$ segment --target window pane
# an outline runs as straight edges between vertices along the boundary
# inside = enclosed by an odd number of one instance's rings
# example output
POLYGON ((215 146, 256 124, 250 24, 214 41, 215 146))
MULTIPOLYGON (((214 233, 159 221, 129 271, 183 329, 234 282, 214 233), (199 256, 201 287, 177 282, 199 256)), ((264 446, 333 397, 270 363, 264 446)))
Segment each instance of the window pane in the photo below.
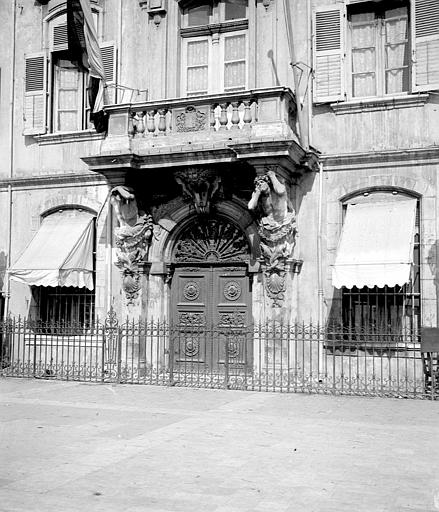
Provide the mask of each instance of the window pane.
POLYGON ((352 69, 353 73, 374 73, 376 64, 375 61, 375 48, 367 49, 357 50, 353 51, 352 56, 352 69))
POLYGON ((187 16, 187 25, 192 26, 205 25, 209 23, 210 19, 211 10, 211 6, 207 4, 195 6, 186 10, 187 16))
POLYGON ((351 28, 352 38, 352 47, 357 48, 376 47, 376 25, 374 21, 373 23, 361 24, 352 24, 351 28))
POLYGON ((375 76, 374 74, 362 74, 358 75, 353 75, 353 97, 363 97, 372 96, 376 95, 375 76))
POLYGON ((75 90, 60 90, 58 98, 58 108, 61 110, 76 110, 77 108, 78 92, 75 90))
POLYGON ((386 93, 396 93, 408 91, 409 85, 409 69, 408 40, 408 23, 406 8, 386 12, 386 16, 405 15, 401 17, 396 17, 384 20, 385 26, 385 43, 386 93))
POLYGON ((205 65, 205 67, 199 67, 189 68, 187 71, 187 92, 207 92, 208 88, 208 69, 205 65))
POLYGON ((224 84, 225 88, 240 87, 245 87, 245 62, 236 62, 234 63, 225 64, 225 71, 224 84))
POLYGON ((389 94, 394 93, 398 93, 408 91, 409 85, 409 72, 407 67, 402 69, 390 70, 386 72, 386 93, 389 94))
POLYGON ((245 18, 247 17, 247 12, 248 0, 225 0, 225 20, 229 20, 245 18))
POLYGON ((208 40, 199 41, 189 42, 187 46, 187 66, 207 65, 208 61, 208 40))
POLYGON ((377 27, 374 13, 361 13, 363 14, 353 15, 351 19, 351 31, 352 51, 351 55, 352 63, 352 93, 353 97, 363 97, 376 95, 376 34, 377 27))
POLYGON ((58 131, 74 131, 78 130, 78 116, 77 112, 61 112, 61 110, 58 114, 58 131))
POLYGON ((385 26, 386 44, 394 44, 403 42, 407 41, 408 37, 408 21, 406 17, 401 18, 397 18, 385 21, 385 26))
POLYGON ((229 61, 245 59, 246 54, 245 41, 245 35, 241 35, 239 36, 227 37, 225 40, 225 61, 229 61))
POLYGON ((58 74, 59 78, 59 89, 78 89, 79 85, 79 71, 74 68, 59 68, 58 74))

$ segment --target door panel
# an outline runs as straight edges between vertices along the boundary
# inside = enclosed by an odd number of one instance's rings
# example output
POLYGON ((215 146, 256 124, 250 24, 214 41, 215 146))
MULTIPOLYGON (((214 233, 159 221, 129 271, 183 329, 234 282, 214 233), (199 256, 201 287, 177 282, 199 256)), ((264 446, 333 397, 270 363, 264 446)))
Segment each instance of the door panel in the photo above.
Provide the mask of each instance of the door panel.
POLYGON ((206 332, 208 321, 207 317, 208 309, 207 304, 209 299, 210 281, 210 271, 198 272, 189 272, 177 269, 173 279, 172 293, 173 303, 173 324, 176 328, 173 330, 174 340, 174 351, 176 356, 175 361, 178 363, 206 363, 206 332))
POLYGON ((226 346, 229 359, 229 364, 241 366, 246 365, 251 359, 252 344, 249 339, 250 309, 250 299, 249 280, 244 269, 234 269, 232 270, 219 268, 214 271, 214 294, 215 298, 214 303, 216 306, 214 312, 215 325, 218 327, 219 342, 219 363, 224 364, 225 360, 226 346))
POLYGON ((193 267, 177 268, 174 274, 171 293, 171 302, 174 342, 174 362, 179 365, 196 367, 202 365, 219 368, 224 367, 226 347, 229 355, 229 364, 243 367, 252 361, 252 337, 248 329, 251 319, 249 279, 245 267, 221 267, 212 265, 208 267, 193 267))

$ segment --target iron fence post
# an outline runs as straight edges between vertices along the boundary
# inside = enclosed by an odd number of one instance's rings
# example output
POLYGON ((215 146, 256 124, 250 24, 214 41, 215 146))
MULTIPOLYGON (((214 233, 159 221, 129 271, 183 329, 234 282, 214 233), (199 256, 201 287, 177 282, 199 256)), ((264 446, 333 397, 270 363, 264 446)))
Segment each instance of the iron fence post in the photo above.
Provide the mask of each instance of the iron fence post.
POLYGON ((105 331, 103 327, 102 326, 102 330, 98 324, 97 326, 97 330, 98 328, 102 337, 101 350, 101 382, 105 382, 105 362, 106 344, 106 340, 105 331))
POLYGON ((174 384, 174 332, 173 325, 169 323, 169 347, 168 354, 169 362, 168 360, 169 370, 169 386, 173 386, 174 384))
POLYGON ((225 336, 224 357, 225 372, 224 379, 224 388, 227 389, 229 388, 229 350, 228 337, 227 335, 225 336))
MULTIPOLYGON (((37 376, 36 375, 36 340, 37 336, 35 332, 34 334, 33 339, 33 377, 37 376)), ((24 348, 26 343, 25 340, 25 336, 23 336, 23 341, 24 341, 23 346, 24 348)))
POLYGON ((122 354, 122 342, 121 344, 122 336, 122 329, 121 325, 117 325, 117 334, 116 338, 117 350, 117 360, 116 377, 116 381, 119 385, 121 381, 122 354))

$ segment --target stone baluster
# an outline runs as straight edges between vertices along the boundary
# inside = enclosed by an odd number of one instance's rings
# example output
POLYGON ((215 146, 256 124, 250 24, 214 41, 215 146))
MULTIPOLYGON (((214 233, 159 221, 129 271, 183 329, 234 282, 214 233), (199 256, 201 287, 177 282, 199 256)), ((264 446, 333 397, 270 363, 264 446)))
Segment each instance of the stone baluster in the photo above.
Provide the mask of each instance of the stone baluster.
POLYGON ((221 112, 219 120, 220 125, 220 129, 222 130, 226 129, 228 122, 227 114, 227 110, 228 104, 226 103, 222 103, 221 105, 220 103, 221 112))
POLYGON ((136 119, 135 121, 136 112, 130 112, 128 118, 128 134, 131 138, 132 137, 135 135, 136 131, 136 119))
POLYGON ((247 100, 243 102, 244 106, 244 112, 243 119, 244 125, 243 129, 250 129, 250 125, 252 121, 251 104, 253 103, 249 100, 247 100))
POLYGON ((240 102, 236 101, 231 103, 233 110, 232 109, 231 124, 231 129, 235 129, 235 130, 239 128, 239 120, 240 122, 239 115, 239 108, 240 102))
POLYGON ((137 115, 138 119, 136 131, 139 135, 141 137, 143 137, 144 136, 145 128, 144 120, 145 112, 143 111, 139 112, 137 112, 137 115))
POLYGON ((159 115, 158 130, 158 135, 162 135, 162 136, 166 134, 166 117, 167 109, 163 108, 158 110, 159 115))
POLYGON ((156 110, 152 109, 147 111, 147 128, 148 134, 152 136, 155 132, 156 131, 155 120, 156 110))
POLYGON ((213 131, 215 130, 216 120, 216 116, 215 112, 217 105, 218 104, 212 104, 210 108, 210 130, 213 131))

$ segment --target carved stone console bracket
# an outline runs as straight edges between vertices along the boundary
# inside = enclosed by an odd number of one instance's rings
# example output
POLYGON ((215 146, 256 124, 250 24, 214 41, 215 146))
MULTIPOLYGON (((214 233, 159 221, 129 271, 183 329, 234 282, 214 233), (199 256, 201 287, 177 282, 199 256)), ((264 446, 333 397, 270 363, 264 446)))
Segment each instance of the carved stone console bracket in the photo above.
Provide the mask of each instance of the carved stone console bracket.
POLYGON ((111 202, 115 210, 119 225, 115 230, 115 242, 117 250, 117 260, 115 264, 120 270, 122 277, 122 288, 125 294, 128 305, 132 305, 139 295, 141 285, 140 281, 144 262, 147 257, 151 240, 153 229, 153 223, 152 216, 143 212, 138 210, 137 204, 133 189, 125 186, 117 186, 111 190, 111 202))
POLYGON ((255 190, 248 204, 249 209, 255 211, 259 218, 258 225, 265 289, 268 296, 272 301, 272 307, 282 307, 285 296, 287 271, 291 268, 291 262, 300 260, 292 260, 291 256, 295 245, 295 238, 297 233, 295 213, 289 200, 287 187, 282 179, 277 176, 274 166, 264 174, 258 173, 255 182, 255 190))
POLYGON ((139 0, 139 4, 142 9, 146 9, 149 15, 157 26, 161 23, 161 19, 166 15, 167 9, 167 0, 139 0))
POLYGON ((221 178, 213 169, 191 167, 175 172, 174 176, 177 183, 181 185, 184 196, 192 201, 196 211, 199 214, 208 214, 210 211, 211 204, 214 197, 219 191, 221 184, 221 178))

